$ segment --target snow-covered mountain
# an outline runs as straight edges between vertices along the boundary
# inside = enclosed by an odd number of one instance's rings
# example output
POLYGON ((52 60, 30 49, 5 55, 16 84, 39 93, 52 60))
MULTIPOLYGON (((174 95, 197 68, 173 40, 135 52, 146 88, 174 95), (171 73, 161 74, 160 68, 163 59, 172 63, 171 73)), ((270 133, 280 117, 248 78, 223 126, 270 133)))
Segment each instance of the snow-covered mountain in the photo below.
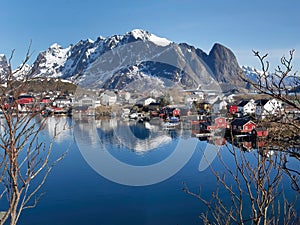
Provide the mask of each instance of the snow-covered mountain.
POLYGON ((254 67, 248 66, 242 66, 242 69, 245 75, 245 77, 252 81, 257 82, 258 82, 258 76, 257 72, 256 72, 254 67))
POLYGON ((76 45, 71 45, 65 48, 56 43, 50 46, 46 51, 40 52, 36 60, 32 65, 30 73, 32 77, 50 77, 68 79, 86 87, 96 87, 125 89, 129 87, 134 88, 163 88, 170 86, 178 85, 185 88, 196 88, 200 85, 203 88, 211 88, 220 87, 224 90, 233 89, 237 87, 241 88, 246 86, 239 77, 238 74, 242 72, 233 53, 228 48, 216 43, 208 54, 199 49, 184 43, 178 44, 164 38, 162 38, 143 30, 136 29, 121 35, 116 35, 105 38, 101 36, 94 41, 90 39, 79 41, 76 45))
POLYGON ((21 66, 21 65, 13 71, 12 70, 12 74, 10 74, 10 69, 9 64, 5 55, 4 54, 0 54, 0 71, 1 83, 5 83, 6 82, 9 75, 13 76, 11 78, 13 79, 20 80, 24 78, 24 76, 30 74, 30 72, 32 69, 32 65, 29 65, 25 64, 21 66))
MULTIPOLYGON (((259 79, 261 79, 262 83, 265 84, 265 80, 266 80, 270 83, 268 84, 273 84, 271 83, 278 85, 280 80, 280 78, 272 73, 267 72, 269 73, 264 74, 263 71, 255 70, 255 68, 254 67, 246 66, 242 66, 242 69, 244 73, 246 78, 256 83, 258 83, 259 79)), ((299 76, 295 77, 292 75, 290 76, 288 76, 283 79, 282 88, 291 88, 298 84, 300 84, 299 76)))
POLYGON ((25 65, 20 65, 18 68, 13 71, 13 77, 17 80, 22 80, 26 78, 30 77, 30 74, 32 70, 32 66, 34 65, 23 64, 25 65))
POLYGON ((67 47, 68 48, 63 48, 59 45, 56 43, 52 45, 47 49, 47 50, 39 54, 33 66, 33 76, 52 77, 61 77, 63 74, 63 70, 62 72, 61 68, 66 62, 70 54, 70 52, 71 46, 67 47))

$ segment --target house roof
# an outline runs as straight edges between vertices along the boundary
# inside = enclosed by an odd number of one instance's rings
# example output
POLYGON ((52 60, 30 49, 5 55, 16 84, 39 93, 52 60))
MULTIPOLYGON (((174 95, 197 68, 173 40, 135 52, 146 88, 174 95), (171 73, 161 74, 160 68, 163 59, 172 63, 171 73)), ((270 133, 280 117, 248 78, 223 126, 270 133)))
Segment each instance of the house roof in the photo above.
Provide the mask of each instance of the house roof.
POLYGON ((68 100, 70 99, 66 97, 68 96, 62 95, 59 96, 55 99, 58 100, 68 100))
POLYGON ((150 97, 145 97, 140 99, 139 98, 138 103, 143 104, 146 100, 151 99, 149 100, 155 101, 155 99, 150 97))
POLYGON ((219 99, 213 104, 219 104, 223 102, 227 104, 227 102, 223 99, 219 99))
POLYGON ((256 100, 255 102, 257 106, 263 106, 270 100, 268 99, 258 99, 260 100, 256 100))
POLYGON ((238 107, 243 107, 250 102, 248 101, 250 100, 242 100, 238 105, 238 107))
POLYGON ((161 103, 152 102, 148 105, 151 106, 159 106, 160 104, 161 103))
POLYGON ((231 124, 232 125, 242 126, 249 122, 255 123, 248 117, 244 118, 237 118, 232 121, 231 124))

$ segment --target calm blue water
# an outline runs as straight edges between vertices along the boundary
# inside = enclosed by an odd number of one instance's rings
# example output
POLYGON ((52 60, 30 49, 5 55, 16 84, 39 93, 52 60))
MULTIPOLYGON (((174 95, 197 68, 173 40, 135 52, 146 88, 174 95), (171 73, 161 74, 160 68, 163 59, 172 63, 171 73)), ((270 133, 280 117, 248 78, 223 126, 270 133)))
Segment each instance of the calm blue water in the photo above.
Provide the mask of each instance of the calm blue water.
MULTIPOLYGON (((105 120, 95 121, 91 119, 72 122, 69 118, 50 118, 46 127, 43 132, 43 137, 52 136, 55 123, 61 131, 66 124, 73 127, 63 132, 57 139, 53 149, 54 158, 69 149, 65 158, 53 169, 44 186, 42 191, 46 192, 36 208, 24 211, 20 221, 20 225, 62 225, 69 224, 78 225, 87 224, 91 225, 140 224, 176 224, 185 225, 202 224, 199 215, 206 211, 200 201, 184 192, 182 182, 186 183, 190 189, 197 192, 200 185, 204 196, 209 196, 215 187, 215 178, 208 169, 200 172, 198 169, 204 150, 208 146, 207 142, 203 142, 191 137, 190 131, 164 131, 157 125, 150 124, 146 127, 142 124, 137 124, 113 120, 105 120), (176 174, 161 182, 145 186, 132 186, 116 183, 102 176, 97 168, 105 167, 109 171, 110 164, 96 157, 104 155, 96 153, 104 150, 119 161, 125 164, 140 167, 155 165, 170 158, 175 152, 178 145, 183 142, 195 143, 195 149, 182 149, 175 160, 180 161, 187 153, 192 156, 176 174), (96 152, 91 158, 92 152, 96 152), (102 147, 98 148, 100 142, 102 147)), ((220 149, 225 161, 230 163, 230 159, 225 147, 220 149)), ((146 173, 134 180, 135 184, 153 175, 146 173)), ((219 160, 214 160, 212 164, 214 168, 220 168, 219 160)), ((157 175, 171 168, 167 167, 161 167, 157 175)), ((126 176, 123 170, 116 171, 122 176, 126 176)))

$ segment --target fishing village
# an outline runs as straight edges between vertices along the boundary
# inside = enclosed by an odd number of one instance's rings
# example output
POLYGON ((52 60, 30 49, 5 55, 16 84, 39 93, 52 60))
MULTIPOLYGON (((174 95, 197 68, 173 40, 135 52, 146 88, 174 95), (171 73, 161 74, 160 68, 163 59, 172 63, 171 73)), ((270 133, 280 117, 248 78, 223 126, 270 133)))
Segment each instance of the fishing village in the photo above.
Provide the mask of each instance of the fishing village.
MULTIPOLYGON (((266 141, 270 132, 274 132, 270 118, 277 117, 284 115, 287 117, 296 117, 299 122, 299 112, 290 107, 286 107, 279 101, 273 98, 266 96, 255 94, 239 94, 232 93, 228 95, 223 94, 207 93, 201 90, 195 90, 181 91, 176 94, 176 99, 170 94, 164 95, 160 95, 154 91, 147 95, 137 95, 133 92, 113 90, 88 90, 80 91, 80 89, 66 91, 61 89, 59 91, 35 92, 21 93, 15 100, 13 96, 7 96, 2 104, 4 108, 8 110, 13 106, 17 105, 19 113, 38 112, 42 117, 55 116, 68 116, 75 120, 80 120, 95 117, 96 119, 107 118, 115 118, 126 121, 138 123, 147 127, 154 125, 159 126, 159 129, 165 130, 171 132, 174 130, 190 130, 192 136, 202 140, 206 140, 219 146, 224 145, 226 141, 235 142, 242 144, 241 148, 248 150, 266 145, 266 141)), ((284 120, 289 118, 280 118, 284 120)))

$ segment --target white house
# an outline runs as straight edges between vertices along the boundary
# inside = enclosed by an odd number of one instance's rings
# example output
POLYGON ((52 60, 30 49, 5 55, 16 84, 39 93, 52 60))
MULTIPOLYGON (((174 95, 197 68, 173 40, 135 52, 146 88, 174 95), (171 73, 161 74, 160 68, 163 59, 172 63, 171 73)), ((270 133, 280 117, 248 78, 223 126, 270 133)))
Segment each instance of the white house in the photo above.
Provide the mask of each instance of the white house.
POLYGON ((66 96, 60 96, 56 98, 53 103, 54 106, 64 108, 62 107, 69 106, 72 104, 71 98, 70 98, 66 96))
POLYGON ((78 99, 78 102, 77 100, 76 105, 81 106, 86 106, 95 108, 95 102, 96 102, 94 98, 86 96, 81 97, 83 98, 78 99))
POLYGON ((185 104, 190 105, 194 102, 196 102, 200 100, 200 99, 199 95, 195 94, 188 94, 190 95, 186 95, 185 98, 185 104))
POLYGON ((255 101, 256 105, 256 116, 263 119, 268 116, 270 116, 277 115, 283 111, 283 109, 282 102, 277 100, 273 98, 274 99, 262 99, 255 101))
POLYGON ((114 92, 107 90, 100 95, 101 104, 106 105, 111 105, 115 104, 117 100, 117 96, 114 92))
POLYGON ((147 98, 143 98, 141 99, 136 103, 141 104, 143 104, 141 105, 147 106, 151 103, 156 103, 156 100, 154 98, 148 97, 147 98))
POLYGON ((229 103, 233 103, 235 101, 236 95, 237 94, 231 94, 227 96, 226 95, 226 99, 229 103))
POLYGON ((223 99, 219 99, 214 103, 212 105, 212 109, 214 113, 217 113, 221 111, 221 110, 225 110, 226 109, 228 104, 227 101, 226 101, 223 99))
POLYGON ((255 100, 251 99, 252 100, 242 100, 238 105, 238 112, 240 112, 245 115, 247 115, 254 114, 256 111, 256 107, 255 100))
POLYGON ((205 93, 202 91, 195 91, 194 94, 198 96, 199 100, 204 100, 205 98, 205 93))

